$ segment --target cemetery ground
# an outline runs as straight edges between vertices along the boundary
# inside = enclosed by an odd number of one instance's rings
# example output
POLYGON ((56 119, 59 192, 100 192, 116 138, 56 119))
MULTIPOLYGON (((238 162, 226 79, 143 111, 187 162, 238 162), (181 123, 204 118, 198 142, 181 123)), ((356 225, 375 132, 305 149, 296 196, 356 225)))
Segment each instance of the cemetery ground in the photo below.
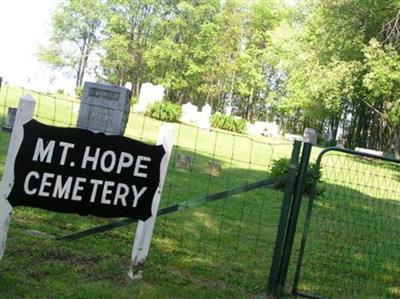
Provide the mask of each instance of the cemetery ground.
MULTIPOLYGON (((54 238, 110 222, 106 219, 50 212, 43 210, 19 207, 14 209, 4 258, 0 263, 0 298, 261 298, 269 298, 265 293, 282 201, 282 192, 269 188, 263 188, 237 195, 198 207, 158 217, 152 243, 142 279, 134 282, 130 281, 126 275, 134 237, 135 224, 72 241, 59 241, 54 238), (39 235, 31 230, 45 233, 39 235)), ((329 295, 339 294, 348 299, 356 289, 374 290, 367 296, 357 298, 400 298, 400 263, 396 249, 399 245, 398 231, 393 229, 398 222, 398 193, 394 192, 399 184, 399 168, 339 154, 329 156, 330 162, 324 170, 327 174, 321 186, 323 190, 314 209, 317 221, 311 224, 308 239, 312 242, 307 246, 299 288, 308 293, 329 295), (380 244, 386 244, 391 243, 377 256, 375 250, 380 244), (366 170, 369 176, 374 175, 372 187, 366 182, 366 170), (357 184, 351 184, 346 181, 350 176, 357 184), (361 246, 367 250, 361 253, 356 249, 361 246), (346 196, 346 202, 341 201, 338 195, 346 196), (332 245, 327 253, 326 244, 330 241, 332 245), (370 216, 378 210, 379 218, 370 216), (376 205, 382 199, 385 205, 376 205)), ((162 198, 161 207, 221 191, 265 178, 274 159, 290 156, 291 143, 255 136, 250 143, 248 136, 220 131, 204 131, 188 125, 176 125, 174 146, 162 198), (191 171, 176 169, 175 162, 179 153, 193 157, 191 171), (204 172, 210 160, 217 161, 223 166, 220 176, 211 176, 204 172)), ((77 114, 73 111, 80 102, 73 99, 56 100, 50 96, 32 94, 37 101, 35 118, 47 124, 62 126, 75 126, 77 114)), ((154 142, 161 122, 132 113, 125 135, 148 142, 154 142)), ((309 198, 304 197, 288 281, 291 284, 309 198)), ((0 105, 15 106, 21 93, 20 89, 10 87, 0 94, 0 105)), ((2 172, 10 133, 0 132, 0 172, 2 172)), ((321 149, 314 146, 312 157, 314 161, 321 149)), ((5 114, 4 106, 0 106, 2 119, 5 114)))

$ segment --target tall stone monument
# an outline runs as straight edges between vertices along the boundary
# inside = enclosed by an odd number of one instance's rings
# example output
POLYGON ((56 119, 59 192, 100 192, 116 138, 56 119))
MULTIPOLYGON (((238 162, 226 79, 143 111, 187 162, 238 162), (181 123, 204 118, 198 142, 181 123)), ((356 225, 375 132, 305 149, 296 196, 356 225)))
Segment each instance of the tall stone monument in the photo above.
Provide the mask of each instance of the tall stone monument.
POLYGON ((123 87, 111 85, 88 82, 85 82, 78 116, 77 127, 90 130, 97 132, 102 132, 114 135, 123 135, 125 130, 129 115, 131 94, 130 90, 123 87))

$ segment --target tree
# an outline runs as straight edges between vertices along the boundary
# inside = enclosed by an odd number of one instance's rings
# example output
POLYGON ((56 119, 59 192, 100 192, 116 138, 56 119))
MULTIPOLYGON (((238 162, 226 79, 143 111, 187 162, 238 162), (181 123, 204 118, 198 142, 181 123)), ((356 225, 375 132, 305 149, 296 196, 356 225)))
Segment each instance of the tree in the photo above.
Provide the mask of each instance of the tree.
POLYGON ((300 14, 279 27, 286 29, 281 32, 275 30, 274 41, 279 64, 286 77, 278 107, 285 117, 287 124, 294 130, 300 131, 310 124, 322 132, 329 129, 335 137, 339 124, 343 130, 348 146, 365 146, 385 150, 393 150, 397 132, 398 122, 394 116, 397 112, 398 57, 397 21, 399 16, 400 4, 397 0, 382 1, 364 0, 334 0, 330 1, 314 0, 306 0, 301 2, 300 14))
POLYGON ((84 76, 88 70, 90 58, 94 53, 99 43, 101 36, 101 30, 104 23, 104 17, 105 13, 103 3, 98 0, 66 0, 58 5, 52 17, 52 30, 49 45, 41 47, 38 59, 54 68, 72 70, 76 79, 75 84, 77 88, 82 85, 84 76))
POLYGON ((147 52, 153 45, 156 27, 160 21, 160 17, 168 10, 165 1, 155 0, 132 1, 130 0, 107 0, 106 4, 108 12, 107 19, 107 24, 105 30, 105 37, 103 45, 105 52, 100 62, 103 70, 103 75, 109 82, 122 85, 129 81, 133 83, 133 94, 138 95, 142 83, 150 80, 147 62, 145 56, 147 52))
POLYGON ((212 45, 212 39, 215 34, 215 30, 214 21, 220 5, 218 0, 202 0, 198 1, 180 1, 170 6, 172 13, 168 18, 164 16, 159 24, 155 37, 154 47, 148 51, 146 57, 148 62, 151 75, 157 83, 164 85, 167 89, 169 98, 174 101, 181 103, 189 100, 198 104, 204 103, 200 96, 201 92, 199 88, 203 82, 203 75, 207 68, 207 63, 212 45))

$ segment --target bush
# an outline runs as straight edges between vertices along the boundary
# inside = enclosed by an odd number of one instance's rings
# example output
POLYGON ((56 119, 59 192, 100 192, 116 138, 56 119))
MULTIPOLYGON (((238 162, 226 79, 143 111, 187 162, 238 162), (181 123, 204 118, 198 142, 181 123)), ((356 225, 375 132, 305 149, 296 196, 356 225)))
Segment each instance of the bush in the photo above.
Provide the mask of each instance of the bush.
MULTIPOLYGON (((310 163, 308 167, 305 179, 304 194, 308 196, 310 195, 313 187, 314 180, 320 181, 321 176, 320 171, 315 163, 310 163)), ((274 177, 283 175, 287 173, 289 169, 290 160, 286 158, 281 158, 272 162, 272 166, 270 172, 270 176, 274 177)), ((276 185, 275 186, 276 189, 284 189, 285 183, 286 185, 286 180, 284 180, 276 185)), ((318 195, 322 194, 322 189, 317 186, 316 193, 318 195)))
POLYGON ((83 88, 81 87, 76 87, 74 91, 75 91, 75 94, 77 98, 81 98, 83 93, 83 88))
POLYGON ((318 140, 318 145, 325 147, 330 147, 335 146, 337 145, 337 141, 335 139, 328 141, 325 139, 319 137, 318 140))
POLYGON ((220 113, 216 113, 211 116, 211 125, 212 127, 230 131, 240 133, 244 133, 246 125, 246 124, 245 120, 241 118, 237 118, 230 116, 224 115, 220 113))
POLYGON ((130 101, 130 105, 132 106, 137 104, 138 102, 138 97, 134 96, 132 96, 130 101))
POLYGON ((163 101, 161 102, 157 102, 153 104, 146 110, 145 115, 162 121, 173 122, 177 122, 180 117, 181 113, 181 106, 178 105, 168 101, 163 101))

